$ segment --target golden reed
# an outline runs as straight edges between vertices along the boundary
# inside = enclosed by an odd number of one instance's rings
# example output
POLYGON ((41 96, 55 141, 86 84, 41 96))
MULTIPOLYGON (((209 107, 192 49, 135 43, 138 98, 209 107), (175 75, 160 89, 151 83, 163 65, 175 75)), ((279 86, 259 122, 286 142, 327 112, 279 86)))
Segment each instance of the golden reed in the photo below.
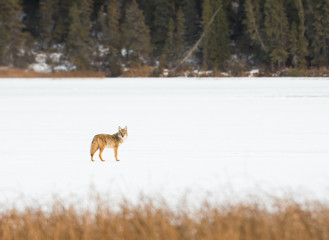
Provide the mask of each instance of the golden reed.
POLYGON ((154 204, 154 201, 150 200, 134 205, 126 201, 122 203, 118 209, 113 210, 106 201, 99 201, 96 205, 95 210, 86 210, 73 205, 65 206, 58 202, 53 203, 50 210, 45 211, 40 207, 28 207, 23 211, 13 208, 2 211, 0 217, 0 240, 49 240, 112 240, 130 239, 137 240, 185 240, 298 240, 324 240, 329 239, 329 205, 314 203, 301 204, 294 201, 277 201, 269 207, 265 204, 256 203, 224 204, 216 207, 206 202, 193 211, 182 208, 171 208, 166 204, 154 204))

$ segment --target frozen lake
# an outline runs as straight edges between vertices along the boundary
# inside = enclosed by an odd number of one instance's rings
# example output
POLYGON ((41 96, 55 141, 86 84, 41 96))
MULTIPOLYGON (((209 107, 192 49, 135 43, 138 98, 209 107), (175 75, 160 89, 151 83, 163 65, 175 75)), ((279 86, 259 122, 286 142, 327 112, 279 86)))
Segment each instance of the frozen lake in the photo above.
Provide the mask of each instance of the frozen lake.
POLYGON ((106 79, 100 80, 0 79, 0 157, 2 165, 0 169, 0 201, 17 201, 22 197, 32 202, 51 199, 54 194, 62 196, 86 194, 93 188, 114 198, 124 196, 129 199, 135 199, 141 193, 151 196, 160 196, 173 200, 185 195, 202 200, 205 196, 217 199, 242 198, 250 194, 267 194, 277 196, 291 193, 322 200, 329 200, 329 79, 249 78, 233 79, 106 79), (96 152, 95 162, 91 162, 89 150, 92 137, 99 133, 115 133, 119 125, 128 127, 128 139, 119 149, 119 162, 115 161, 112 149, 106 149, 102 155, 106 162, 101 162, 96 152))

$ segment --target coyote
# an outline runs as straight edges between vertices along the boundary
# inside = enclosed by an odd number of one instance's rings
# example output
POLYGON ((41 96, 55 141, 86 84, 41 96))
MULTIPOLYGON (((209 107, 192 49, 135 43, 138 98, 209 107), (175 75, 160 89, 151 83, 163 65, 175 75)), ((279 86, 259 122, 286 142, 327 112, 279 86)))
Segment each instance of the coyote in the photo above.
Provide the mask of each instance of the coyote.
POLYGON ((127 130, 127 125, 124 129, 119 126, 119 131, 116 133, 112 135, 106 134, 101 134, 95 135, 92 141, 91 146, 90 152, 91 156, 91 160, 94 161, 93 156, 98 149, 99 149, 99 156, 101 160, 101 161, 105 161, 102 157, 102 151, 103 153, 105 147, 109 148, 113 148, 116 160, 116 161, 120 161, 117 156, 117 153, 119 145, 123 143, 126 139, 128 135, 127 130))

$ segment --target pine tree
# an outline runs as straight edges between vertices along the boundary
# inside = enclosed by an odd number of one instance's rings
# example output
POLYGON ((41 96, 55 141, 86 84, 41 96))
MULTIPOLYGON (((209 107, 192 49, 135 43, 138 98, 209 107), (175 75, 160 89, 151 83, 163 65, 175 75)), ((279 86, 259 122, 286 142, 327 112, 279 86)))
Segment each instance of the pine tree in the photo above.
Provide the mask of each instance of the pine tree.
POLYGON ((175 27, 173 19, 171 19, 169 20, 168 29, 168 34, 164 48, 162 54, 160 62, 161 69, 163 67, 169 68, 171 68, 173 67, 176 54, 175 47, 175 27))
POLYGON ((279 67, 289 64, 294 67, 315 66, 320 67, 325 66, 329 67, 329 0, 233 0, 229 1, 219 0, 135 0, 139 5, 135 8, 137 12, 143 12, 145 20, 139 21, 143 17, 136 18, 137 13, 128 13, 128 8, 135 3, 131 0, 0 0, 0 64, 22 66, 27 63, 25 58, 32 52, 27 50, 28 44, 39 43, 37 47, 44 51, 48 51, 53 46, 65 47, 67 57, 81 68, 90 67, 113 73, 112 66, 120 67, 123 60, 121 54, 121 48, 131 48, 126 57, 133 63, 144 62, 151 51, 151 62, 159 59, 169 67, 174 67, 181 57, 182 52, 187 49, 193 49, 194 57, 193 62, 197 67, 221 68, 229 57, 230 50, 253 57, 251 64, 261 63, 279 67), (220 5, 220 10, 209 28, 207 26, 210 20, 220 5), (142 35, 140 29, 146 33, 150 28, 149 33, 142 35), (193 45, 201 38, 201 44, 193 45), (124 33, 128 38, 120 37, 124 33), (203 31, 208 32, 203 36, 203 31), (134 38, 134 34, 139 38, 134 38))
POLYGON ((305 66, 306 64, 306 59, 305 59, 308 53, 308 41, 305 36, 305 31, 306 33, 305 26, 305 15, 304 8, 302 2, 302 0, 294 0, 296 8, 298 12, 299 23, 297 28, 296 29, 298 33, 297 42, 297 48, 296 57, 297 55, 296 63, 297 63, 296 67, 299 66, 305 66))
POLYGON ((47 50, 48 50, 51 45, 52 41, 52 34, 55 26, 54 15, 55 4, 55 0, 40 0, 40 8, 39 12, 40 18, 40 37, 41 41, 42 49, 47 50))
POLYGON ((73 3, 71 1, 61 0, 55 0, 54 9, 54 20, 55 24, 52 36, 53 36, 53 41, 57 43, 64 43, 68 35, 70 23, 70 18, 69 16, 71 8, 73 3))
POLYGON ((314 20, 312 24, 313 29, 312 32, 311 54, 312 60, 312 64, 318 67, 324 66, 328 66, 329 62, 328 58, 329 58, 329 0, 318 0, 313 3, 313 9, 312 9, 314 20))
POLYGON ((119 23, 119 16, 117 0, 107 0, 105 4, 107 5, 101 7, 100 11, 98 14, 98 18, 99 30, 98 41, 103 45, 108 48, 112 49, 112 51, 119 49, 120 42, 119 23))
POLYGON ((23 57, 25 50, 25 44, 29 36, 22 31, 24 26, 22 23, 23 12, 19 0, 0 0, 0 48, 0 65, 12 65, 16 66, 23 67, 24 62, 20 61, 23 57))
POLYGON ((167 1, 159 0, 153 0, 154 9, 153 12, 153 19, 151 27, 151 38, 153 51, 153 55, 156 57, 161 56, 166 40, 168 31, 169 20, 173 17, 173 13, 172 15, 173 10, 170 1, 166 0, 167 1))
POLYGON ((205 31, 207 31, 204 39, 203 46, 203 50, 204 66, 207 68, 217 69, 222 68, 225 61, 228 60, 230 53, 229 45, 230 41, 228 23, 226 17, 225 10, 223 7, 222 0, 205 0, 203 7, 203 19, 202 23, 205 31), (206 29, 211 19, 216 12, 217 14, 213 22, 208 29, 206 29))
POLYGON ((185 20, 183 12, 180 8, 178 10, 176 18, 176 25, 173 19, 170 19, 168 26, 168 35, 166 41, 165 47, 164 47, 161 59, 161 65, 165 65, 164 66, 169 68, 173 68, 182 57, 183 54, 185 49, 185 20))
POLYGON ((289 32, 289 53, 292 59, 291 60, 293 67, 297 67, 298 65, 299 60, 298 53, 298 34, 297 27, 295 22, 293 22, 291 26, 291 28, 289 32))
POLYGON ((202 23, 204 32, 205 31, 207 31, 204 39, 203 50, 204 66, 207 68, 212 68, 212 66, 210 56, 212 49, 213 51, 214 46, 211 46, 211 44, 214 45, 216 44, 214 40, 213 31, 207 29, 207 25, 209 22, 211 18, 213 13, 212 0, 205 0, 203 6, 202 23))
POLYGON ((188 23, 185 27, 186 27, 186 34, 187 46, 191 46, 197 41, 200 36, 200 15, 198 11, 198 7, 197 2, 196 0, 185 0, 184 8, 185 16, 185 22, 188 23))
POLYGON ((272 66, 276 63, 278 67, 285 66, 286 61, 288 57, 287 47, 288 43, 288 21, 282 0, 266 0, 265 5, 264 13, 265 15, 265 19, 264 23, 266 40, 268 46, 268 50, 271 61, 272 66))
POLYGON ((141 64, 146 63, 149 58, 150 48, 150 33, 149 28, 145 25, 144 21, 144 17, 142 11, 138 7, 136 0, 132 0, 132 1, 126 8, 126 16, 123 24, 122 25, 122 38, 121 42, 126 52, 126 59, 127 63, 132 65, 136 64, 140 65, 141 64))
POLYGON ((179 8, 177 12, 176 21, 175 43, 175 44, 177 51, 176 50, 177 58, 179 59, 185 51, 186 45, 186 30, 185 17, 182 8, 179 8))
POLYGON ((117 0, 106 0, 105 6, 101 6, 98 15, 96 34, 97 41, 100 45, 98 49, 98 70, 99 70, 105 73, 109 76, 117 76, 121 74, 120 59, 121 58, 120 51, 120 44, 119 21, 119 8, 117 0))
POLYGON ((82 10, 79 10, 77 3, 73 3, 73 5, 70 10, 69 15, 70 22, 68 34, 66 42, 66 52, 72 62, 80 69, 86 69, 90 67, 90 63, 89 59, 91 55, 92 51, 92 43, 90 35, 90 24, 89 26, 90 20, 83 19, 87 17, 89 18, 88 13, 88 9, 86 13, 82 10), (83 26, 83 23, 88 24, 83 26))
POLYGON ((138 1, 139 5, 139 7, 143 12, 144 17, 145 21, 145 23, 151 30, 153 22, 154 18, 154 11, 156 3, 155 4, 154 0, 144 0, 142 1, 138 1))
POLYGON ((259 45, 263 51, 267 52, 267 48, 265 45, 263 38, 261 25, 262 17, 261 13, 259 0, 246 0, 245 5, 246 18, 244 21, 248 35, 254 45, 259 45))
POLYGON ((38 13, 39 1, 33 0, 20 0, 19 3, 23 12, 24 12, 24 17, 22 18, 22 22, 24 25, 24 32, 29 32, 29 34, 35 38, 39 36, 39 18, 38 13))
POLYGON ((90 32, 91 30, 92 24, 91 17, 93 10, 93 0, 75 0, 77 3, 77 5, 80 10, 80 17, 82 25, 90 32))

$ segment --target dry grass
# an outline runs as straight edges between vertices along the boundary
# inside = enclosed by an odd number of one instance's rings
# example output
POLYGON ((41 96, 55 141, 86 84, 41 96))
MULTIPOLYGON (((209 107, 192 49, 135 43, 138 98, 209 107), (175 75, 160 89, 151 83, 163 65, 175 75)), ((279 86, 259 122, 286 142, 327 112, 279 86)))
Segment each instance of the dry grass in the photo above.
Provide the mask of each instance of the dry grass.
POLYGON ((18 240, 22 239, 45 240, 49 239, 60 240, 91 240, 114 239, 155 240, 159 239, 168 240, 216 240, 324 240, 329 239, 329 206, 317 203, 300 204, 292 201, 277 201, 269 207, 259 203, 214 206, 204 203, 199 209, 191 211, 183 207, 174 210, 165 204, 156 204, 150 199, 134 206, 126 201, 122 203, 119 209, 113 210, 106 201, 98 201, 95 210, 91 211, 71 205, 66 207, 58 202, 54 203, 49 211, 45 211, 41 208, 27 208, 22 211, 13 208, 0 213, 0 239, 5 240, 13 239, 18 240))
MULTIPOLYGON (((29 70, 5 67, 0 67, 0 78, 106 78, 105 74, 100 72, 88 71, 54 72, 50 73, 40 73, 29 70)), ((329 71, 327 68, 315 69, 317 68, 307 69, 298 69, 288 68, 274 73, 272 72, 261 70, 257 76, 262 77, 271 77, 275 76, 282 77, 329 77, 329 71)), ((133 67, 122 73, 121 77, 152 77, 156 76, 154 67, 148 66, 143 66, 139 67, 133 67)), ((239 77, 245 77, 249 76, 249 72, 245 72, 241 71, 233 75, 225 73, 218 71, 214 71, 208 76, 199 75, 193 73, 193 70, 189 71, 185 71, 181 70, 183 71, 177 72, 175 76, 185 76, 186 73, 192 77, 232 77, 230 76, 239 77)), ((159 76, 163 76, 161 72, 159 76)))
POLYGON ((285 69, 280 72, 279 76, 288 77, 327 77, 329 76, 329 72, 328 68, 324 67, 322 67, 320 68, 301 69, 297 69, 291 68, 285 69))
POLYGON ((62 72, 42 73, 35 72, 30 70, 25 70, 21 69, 11 68, 2 67, 1 69, 0 67, 0 78, 103 78, 106 76, 105 75, 99 72, 87 71, 80 71, 62 72))
POLYGON ((123 72, 121 76, 119 77, 151 77, 153 73, 154 69, 154 67, 148 66, 143 66, 139 67, 133 67, 128 69, 127 71, 123 72))

